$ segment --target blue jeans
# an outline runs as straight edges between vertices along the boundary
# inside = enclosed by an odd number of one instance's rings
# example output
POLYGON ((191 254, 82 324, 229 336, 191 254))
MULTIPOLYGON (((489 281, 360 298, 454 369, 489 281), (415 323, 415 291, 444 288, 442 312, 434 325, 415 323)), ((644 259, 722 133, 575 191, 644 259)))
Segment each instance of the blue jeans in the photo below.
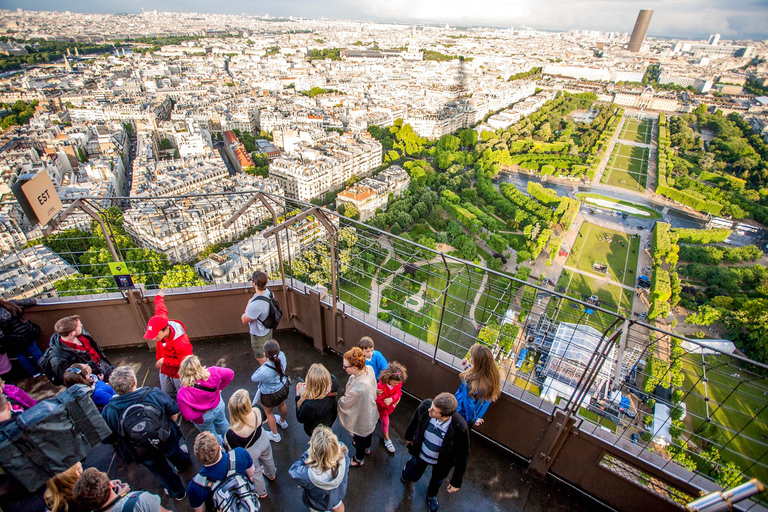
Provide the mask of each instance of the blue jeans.
POLYGON ((226 432, 230 428, 230 424, 226 417, 226 412, 223 399, 220 396, 219 404, 214 408, 206 412, 203 416, 203 423, 194 425, 202 432, 207 431, 212 433, 222 440, 225 439, 226 432))
POLYGON ((188 454, 181 450, 180 442, 184 439, 180 436, 162 448, 157 455, 142 462, 150 471, 155 477, 160 484, 173 498, 179 499, 186 495, 186 488, 178 474, 174 470, 174 466, 180 471, 186 470, 190 463, 190 459, 188 454))
POLYGON ((19 363, 31 376, 41 372, 38 365, 39 360, 43 354, 35 342, 31 342, 28 346, 21 350, 13 352, 19 363))

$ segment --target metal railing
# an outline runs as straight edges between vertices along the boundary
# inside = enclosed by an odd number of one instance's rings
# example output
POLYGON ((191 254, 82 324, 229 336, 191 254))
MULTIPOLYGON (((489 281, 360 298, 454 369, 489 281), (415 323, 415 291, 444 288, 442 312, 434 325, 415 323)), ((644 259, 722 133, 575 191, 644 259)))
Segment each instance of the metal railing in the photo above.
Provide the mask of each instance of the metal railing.
MULTIPOLYGON (((470 347, 477 342, 489 344, 496 355, 505 385, 525 390, 530 404, 552 403, 562 413, 577 420, 573 428, 604 431, 603 439, 624 450, 624 462, 608 461, 605 467, 623 467, 650 450, 664 461, 660 470, 679 465, 691 470, 687 482, 700 475, 728 488, 754 477, 768 482, 768 367, 737 354, 727 353, 626 316, 624 307, 560 292, 538 276, 518 280, 519 267, 508 264, 497 272, 486 267, 491 252, 478 236, 479 261, 462 261, 448 244, 428 247, 306 203, 264 193, 258 201, 248 202, 255 194, 225 194, 152 198, 119 198, 125 212, 120 220, 114 211, 105 212, 117 250, 130 269, 134 282, 144 287, 191 287, 207 284, 225 288, 230 282, 247 282, 253 270, 265 270, 290 289, 324 288, 335 313, 351 316, 396 339, 434 350, 432 358, 460 370, 470 347)), ((80 275, 43 283, 52 295, 88 294, 93 297, 118 290, 106 264, 111 258, 102 233, 85 214, 74 213, 51 234, 39 239, 80 275)), ((673 501, 681 502, 691 495, 647 477, 637 469, 624 471, 632 482, 673 501)), ((412 238, 439 236, 429 223, 421 223, 411 230, 412 238)), ((751 501, 765 506, 768 498, 756 496, 751 501)))

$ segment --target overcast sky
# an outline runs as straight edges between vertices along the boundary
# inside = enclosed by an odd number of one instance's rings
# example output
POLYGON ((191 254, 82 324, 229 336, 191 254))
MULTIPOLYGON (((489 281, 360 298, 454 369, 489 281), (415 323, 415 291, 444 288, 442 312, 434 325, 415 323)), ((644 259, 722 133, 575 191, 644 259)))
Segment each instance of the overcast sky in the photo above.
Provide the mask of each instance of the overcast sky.
POLYGON ((495 0, 485 0, 477 3, 469 0, 277 0, 212 2, 208 0, 69 0, 0 0, 0 7, 14 9, 19 7, 32 10, 69 10, 79 12, 140 12, 142 8, 166 11, 263 15, 280 16, 410 22, 449 23, 453 25, 488 25, 506 27, 530 26, 535 28, 561 30, 578 29, 631 32, 638 11, 643 8, 655 11, 648 31, 649 35, 676 37, 704 38, 713 33, 720 33, 723 39, 768 39, 768 0, 495 0))

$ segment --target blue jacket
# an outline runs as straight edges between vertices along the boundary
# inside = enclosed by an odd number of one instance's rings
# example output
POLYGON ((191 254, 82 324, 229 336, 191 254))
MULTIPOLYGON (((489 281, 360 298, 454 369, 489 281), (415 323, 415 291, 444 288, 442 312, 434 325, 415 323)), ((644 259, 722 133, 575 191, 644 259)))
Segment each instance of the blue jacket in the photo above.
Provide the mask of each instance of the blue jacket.
POLYGON ((374 349, 372 356, 370 360, 366 359, 366 365, 371 366, 374 371, 374 375, 376 380, 378 381, 380 372, 384 369, 388 367, 388 363, 380 351, 374 349))
POLYGON ((96 380, 93 397, 93 400, 100 411, 107 405, 112 397, 115 393, 111 386, 107 383, 101 380, 96 380))
POLYGON ((331 509, 344 499, 347 488, 350 458, 346 451, 342 462, 335 477, 331 471, 320 473, 304 464, 309 453, 305 452, 300 459, 293 464, 289 470, 290 476, 298 485, 304 489, 303 502, 309 508, 320 511, 327 511, 331 509))
POLYGON ((474 424, 477 420, 482 418, 486 412, 491 402, 487 400, 478 400, 470 396, 469 390, 465 381, 462 380, 459 388, 455 394, 458 404, 457 412, 465 419, 470 426, 474 424))

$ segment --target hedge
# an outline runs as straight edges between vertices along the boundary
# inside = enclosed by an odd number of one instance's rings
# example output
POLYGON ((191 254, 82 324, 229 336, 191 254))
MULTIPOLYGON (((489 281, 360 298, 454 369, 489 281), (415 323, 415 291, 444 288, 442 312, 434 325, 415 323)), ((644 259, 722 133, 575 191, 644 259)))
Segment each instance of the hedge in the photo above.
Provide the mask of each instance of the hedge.
POLYGON ((732 232, 732 230, 724 228, 702 229, 682 228, 676 228, 671 231, 678 236, 678 243, 701 244, 705 244, 722 242, 730 236, 732 232))
POLYGON ((544 187, 540 184, 532 181, 529 181, 527 185, 527 192, 534 198, 546 206, 550 207, 555 205, 559 205, 561 199, 554 190, 544 187))

